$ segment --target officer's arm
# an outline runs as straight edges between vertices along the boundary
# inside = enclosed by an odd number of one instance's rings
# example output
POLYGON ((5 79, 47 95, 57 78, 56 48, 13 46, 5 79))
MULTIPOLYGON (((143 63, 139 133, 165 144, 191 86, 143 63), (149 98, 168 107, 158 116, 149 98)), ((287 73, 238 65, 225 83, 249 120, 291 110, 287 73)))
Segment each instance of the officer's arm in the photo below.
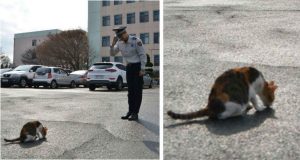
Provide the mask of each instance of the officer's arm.
POLYGON ((141 70, 145 71, 143 70, 145 70, 145 66, 147 61, 147 58, 144 48, 142 41, 139 39, 137 39, 137 48, 138 56, 140 57, 141 65, 141 70))
POLYGON ((119 51, 119 43, 117 42, 114 46, 110 46, 110 54, 111 56, 115 56, 119 51))

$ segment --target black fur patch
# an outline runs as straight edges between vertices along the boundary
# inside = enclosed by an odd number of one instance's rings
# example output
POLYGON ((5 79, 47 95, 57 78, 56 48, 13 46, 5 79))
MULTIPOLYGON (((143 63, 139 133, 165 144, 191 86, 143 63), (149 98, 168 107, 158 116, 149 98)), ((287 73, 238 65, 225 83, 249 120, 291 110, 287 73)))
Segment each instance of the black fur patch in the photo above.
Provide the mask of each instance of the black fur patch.
POLYGON ((221 113, 225 111, 225 107, 222 101, 218 99, 213 99, 209 101, 208 107, 210 111, 210 113, 209 117, 212 118, 217 118, 217 116, 221 113))
POLYGON ((253 82, 259 77, 260 73, 257 69, 256 69, 252 67, 249 67, 249 80, 251 84, 253 82))
POLYGON ((218 78, 217 77, 216 83, 222 84, 223 85, 223 89, 222 91, 227 94, 228 94, 230 102, 231 101, 236 102, 240 104, 244 104, 248 102, 249 91, 249 87, 247 83, 246 78, 244 75, 245 74, 235 72, 232 70, 228 70, 218 78))

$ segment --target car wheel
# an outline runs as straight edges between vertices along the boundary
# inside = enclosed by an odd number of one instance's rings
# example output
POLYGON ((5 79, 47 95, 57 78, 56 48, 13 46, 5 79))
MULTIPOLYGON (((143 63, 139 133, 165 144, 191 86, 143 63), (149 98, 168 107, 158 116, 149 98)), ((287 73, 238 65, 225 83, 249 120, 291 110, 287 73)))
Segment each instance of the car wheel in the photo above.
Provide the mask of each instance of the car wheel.
POLYGON ((21 78, 20 80, 19 87, 24 88, 26 87, 26 79, 25 78, 21 78))
POLYGON ((94 91, 96 87, 93 85, 89 85, 89 89, 90 91, 94 91))
POLYGON ((121 89, 122 91, 123 86, 123 82, 122 78, 119 78, 117 79, 116 90, 120 91, 121 89))
POLYGON ((57 83, 55 82, 57 81, 52 81, 50 85, 51 88, 53 89, 58 87, 57 83))
POLYGON ((76 86, 75 82, 73 80, 70 85, 70 88, 75 88, 76 86))
POLYGON ((152 88, 152 80, 149 85, 149 88, 152 88))

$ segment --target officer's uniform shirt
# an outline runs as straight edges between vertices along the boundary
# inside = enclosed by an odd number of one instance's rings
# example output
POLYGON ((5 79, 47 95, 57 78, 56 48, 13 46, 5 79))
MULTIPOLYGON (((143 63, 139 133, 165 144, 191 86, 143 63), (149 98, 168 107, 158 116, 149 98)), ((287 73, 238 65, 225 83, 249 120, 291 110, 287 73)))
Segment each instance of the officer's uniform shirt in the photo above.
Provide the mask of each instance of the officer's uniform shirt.
POLYGON ((122 55, 127 63, 141 63, 141 69, 143 70, 145 69, 145 65, 147 61, 147 59, 144 48, 142 42, 139 38, 129 35, 127 43, 126 42, 118 40, 114 47, 113 45, 110 50, 110 55, 113 56, 114 56, 120 51, 122 55))

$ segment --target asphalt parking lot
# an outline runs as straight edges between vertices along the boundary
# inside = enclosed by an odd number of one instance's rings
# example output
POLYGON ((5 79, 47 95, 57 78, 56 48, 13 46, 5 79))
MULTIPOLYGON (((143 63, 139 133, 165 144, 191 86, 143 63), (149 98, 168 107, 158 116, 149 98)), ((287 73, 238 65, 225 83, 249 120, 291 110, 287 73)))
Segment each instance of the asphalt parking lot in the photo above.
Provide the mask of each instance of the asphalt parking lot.
POLYGON ((164 5, 164 128, 164 159, 201 159, 205 160, 212 159, 264 159, 293 160, 300 159, 300 106, 300 61, 300 1, 294 0, 281 1, 277 0, 271 1, 245 0, 221 0, 181 1, 165 0, 164 5), (241 66, 253 66, 260 70, 267 80, 274 80, 279 87, 276 93, 276 98, 272 109, 257 113, 253 109, 246 116, 223 120, 211 120, 203 118, 187 121, 170 119, 166 113, 168 109, 181 113, 198 110, 206 105, 209 93, 215 79, 227 69, 241 66))
POLYGON ((40 88, 36 89, 32 88, 1 88, 1 158, 6 159, 61 159, 71 159, 75 158, 80 159, 158 159, 159 157, 159 89, 157 86, 152 89, 144 89, 143 94, 143 100, 138 122, 123 120, 119 118, 127 112, 127 90, 121 91, 110 91, 100 88, 93 92, 88 90, 88 88, 76 88, 72 89, 68 88, 50 89, 40 88), (39 120, 44 126, 48 127, 47 141, 40 141, 28 144, 9 144, 4 142, 3 138, 16 138, 24 124, 32 120, 39 120))

